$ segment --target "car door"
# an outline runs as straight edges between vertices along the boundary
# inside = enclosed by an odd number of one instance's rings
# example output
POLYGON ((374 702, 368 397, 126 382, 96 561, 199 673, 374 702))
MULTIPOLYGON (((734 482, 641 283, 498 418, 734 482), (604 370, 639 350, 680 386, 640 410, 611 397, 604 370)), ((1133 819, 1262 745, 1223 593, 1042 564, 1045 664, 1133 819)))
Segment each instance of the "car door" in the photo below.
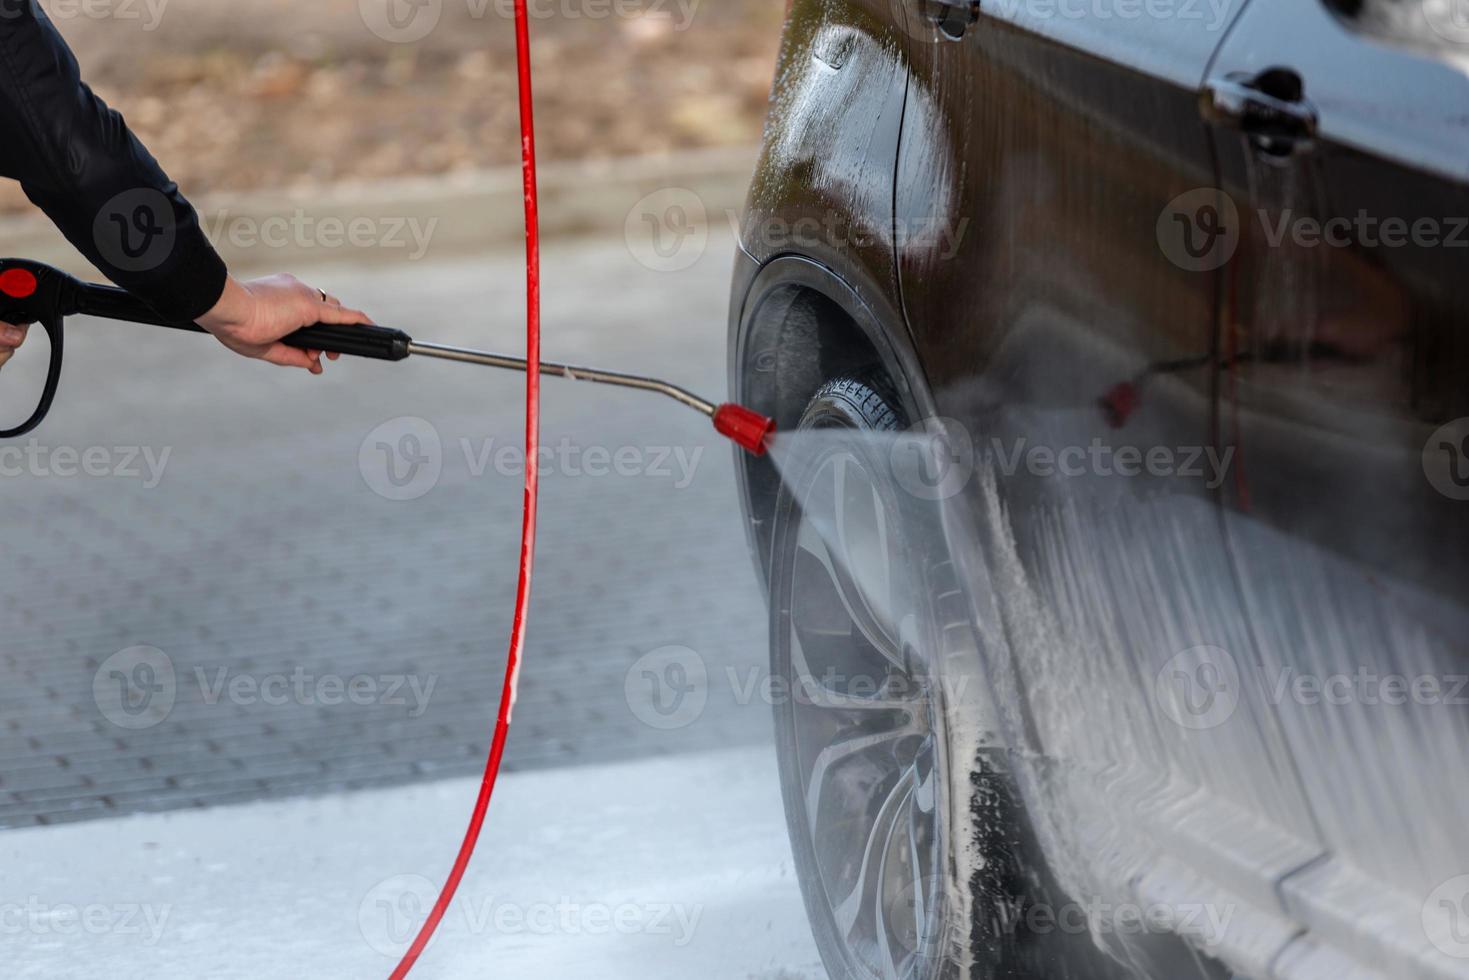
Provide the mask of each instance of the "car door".
MULTIPOLYGON (((1319 835, 1266 689, 1220 521, 1220 489, 1233 474, 1218 433, 1217 309, 1228 242, 1194 221, 1220 213, 1209 131, 1197 110, 1208 63, 1241 5, 1022 2, 980 4, 975 20, 951 2, 936 33, 924 6, 909 9, 913 79, 905 110, 895 208, 902 304, 941 413, 974 451, 978 471, 963 490, 984 570, 969 569, 998 704, 1024 706, 1004 720, 1020 780, 1058 875, 1075 898, 1230 911, 1208 936, 1191 937, 1245 975, 1263 975, 1294 932, 1273 883, 1321 854, 1319 835)), ((1101 939, 1133 961, 1151 954, 1114 934, 1101 939)))
POLYGON ((1283 882, 1283 899, 1311 935, 1283 963, 1302 971, 1332 952, 1394 976, 1469 976, 1469 842, 1461 831, 1469 806, 1464 760, 1469 744, 1466 639, 1469 634, 1469 194, 1469 35, 1448 4, 1326 3, 1321 0, 1276 0, 1250 5, 1211 67, 1203 108, 1213 121, 1224 189, 1237 207, 1241 229, 1221 307, 1223 431, 1240 464, 1225 491, 1231 551, 1270 692, 1330 856, 1283 882))

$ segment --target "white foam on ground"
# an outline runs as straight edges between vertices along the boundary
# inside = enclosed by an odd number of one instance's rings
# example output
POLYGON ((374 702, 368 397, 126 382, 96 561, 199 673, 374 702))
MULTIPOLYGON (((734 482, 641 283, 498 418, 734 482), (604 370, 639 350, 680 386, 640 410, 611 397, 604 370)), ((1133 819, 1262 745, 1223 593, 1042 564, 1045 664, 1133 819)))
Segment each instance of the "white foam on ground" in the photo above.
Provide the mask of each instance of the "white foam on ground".
MULTIPOLYGON (((425 912, 456 852, 478 780, 457 780, 329 797, 251 804, 5 832, 0 838, 0 955, 5 976, 19 978, 386 977, 425 912)), ((822 976, 789 857, 773 753, 755 749, 504 776, 476 860, 415 977, 472 977, 793 980, 822 976)))

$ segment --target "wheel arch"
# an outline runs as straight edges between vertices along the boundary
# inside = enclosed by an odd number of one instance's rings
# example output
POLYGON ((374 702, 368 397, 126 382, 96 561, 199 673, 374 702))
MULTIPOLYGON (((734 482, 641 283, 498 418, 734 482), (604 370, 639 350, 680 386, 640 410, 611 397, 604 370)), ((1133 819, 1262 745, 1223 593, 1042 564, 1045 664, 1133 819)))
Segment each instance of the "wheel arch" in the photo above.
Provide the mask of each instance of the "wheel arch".
MULTIPOLYGON (((793 429, 810 399, 826 380, 881 369, 909 418, 918 419, 934 414, 933 403, 923 370, 899 310, 876 289, 863 289, 811 257, 793 254, 779 255, 760 266, 744 251, 738 260, 747 267, 738 280, 731 320, 730 380, 733 399, 775 418, 779 430, 793 429)), ((751 547, 762 582, 766 581, 770 551, 770 520, 779 480, 772 462, 741 453, 737 458, 738 480, 751 537, 751 547)))

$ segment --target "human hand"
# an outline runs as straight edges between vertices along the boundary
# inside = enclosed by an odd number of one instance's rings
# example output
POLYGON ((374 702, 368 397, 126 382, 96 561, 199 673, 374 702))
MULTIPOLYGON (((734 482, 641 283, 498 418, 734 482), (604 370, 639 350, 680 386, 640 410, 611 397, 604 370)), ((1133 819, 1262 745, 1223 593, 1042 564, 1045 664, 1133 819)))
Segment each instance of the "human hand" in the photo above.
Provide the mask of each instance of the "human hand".
MULTIPOLYGON (((321 352, 303 350, 280 343, 281 339, 299 329, 317 324, 372 324, 370 318, 363 312, 345 307, 336 299, 284 273, 241 283, 230 277, 219 303, 196 322, 230 349, 244 356, 263 360, 281 366, 305 368, 313 374, 322 374, 321 352)), ((338 354, 329 354, 330 359, 337 360, 338 354)))
POLYGON ((16 351, 25 341, 28 330, 28 325, 14 325, 6 323, 0 323, 0 367, 4 366, 14 355, 16 351))

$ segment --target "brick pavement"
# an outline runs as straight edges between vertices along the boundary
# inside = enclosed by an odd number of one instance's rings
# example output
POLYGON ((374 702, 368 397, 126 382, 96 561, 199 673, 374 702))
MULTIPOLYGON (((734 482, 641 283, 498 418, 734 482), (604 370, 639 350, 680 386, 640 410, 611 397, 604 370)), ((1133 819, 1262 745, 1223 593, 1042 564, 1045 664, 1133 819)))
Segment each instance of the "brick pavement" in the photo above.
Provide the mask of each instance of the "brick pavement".
MULTIPOLYGON (((322 382, 235 361, 207 341, 125 326, 77 323, 59 408, 36 447, 148 447, 168 463, 156 488, 120 472, 107 477, 4 476, 0 614, 0 826, 20 826, 461 775, 481 767, 508 634, 520 515, 518 378, 436 363, 337 365, 322 382), (366 439, 379 424, 408 415, 426 420, 441 441, 442 476, 418 500, 388 500, 369 488, 379 440, 398 447, 399 422, 366 439), (115 721, 124 691, 134 704, 168 675, 173 707, 115 721), (108 659, 139 645, 158 649, 167 662, 108 659)), ((540 561, 529 654, 506 765, 527 768, 760 742, 769 738, 769 709, 736 693, 765 663, 764 619, 737 514, 729 451, 697 417, 640 396, 548 381, 545 441, 570 447, 545 473, 540 561), (708 673, 708 705, 690 724, 664 729, 649 708, 662 676, 682 685, 684 673, 628 671, 647 652, 672 644, 693 649, 708 673), (624 473, 602 476, 591 450, 624 451, 624 473), (697 462, 687 487, 673 450, 697 462)), ((558 284, 547 293, 547 356, 663 372, 711 395, 722 394, 729 246, 716 246, 692 269, 673 275, 642 270, 617 240, 560 246, 546 256, 558 284)), ((513 349, 520 345, 517 254, 378 267, 321 267, 319 283, 421 338, 513 349)))

